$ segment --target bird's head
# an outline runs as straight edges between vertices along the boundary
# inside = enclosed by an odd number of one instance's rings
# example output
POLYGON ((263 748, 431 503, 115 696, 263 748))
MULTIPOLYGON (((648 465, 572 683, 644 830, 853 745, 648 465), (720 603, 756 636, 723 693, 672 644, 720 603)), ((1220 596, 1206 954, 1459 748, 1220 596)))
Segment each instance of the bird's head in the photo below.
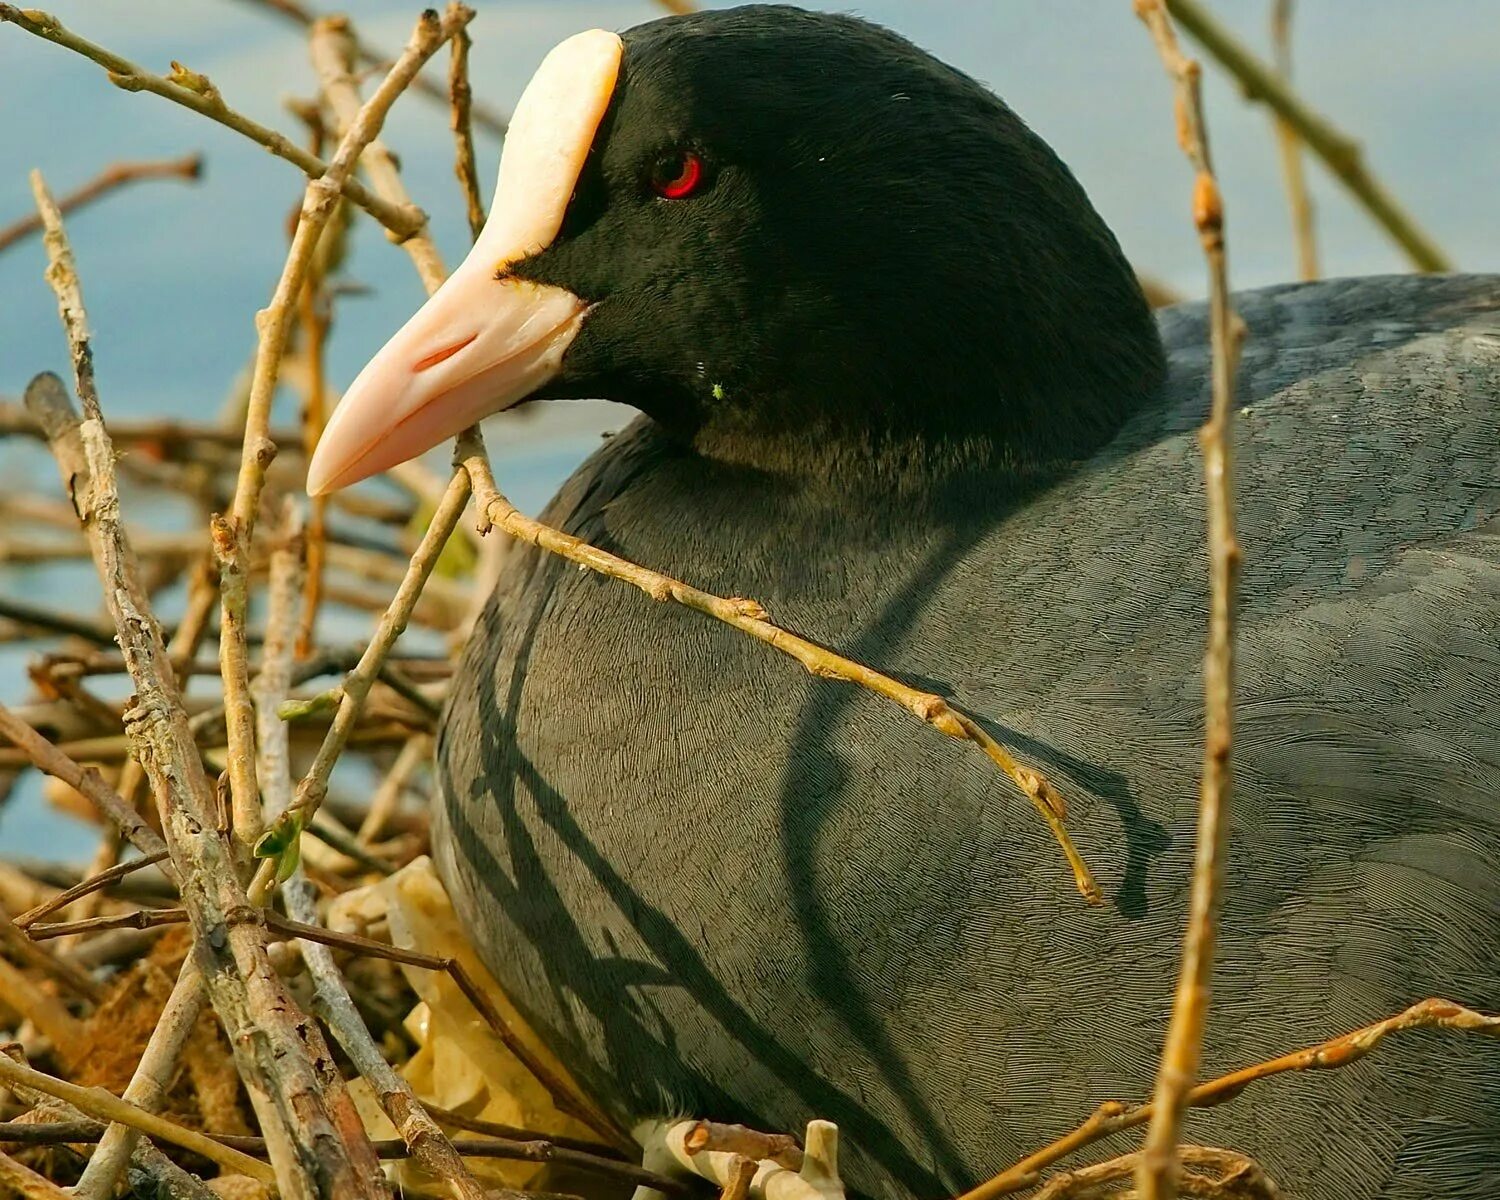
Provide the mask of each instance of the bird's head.
POLYGON ((364 368, 336 410, 308 471, 313 493, 340 488, 427 450, 484 416, 534 398, 603 397, 633 405, 708 455, 845 437, 862 446, 914 438, 982 447, 1011 459, 1072 456, 1099 445, 1161 377, 1161 353, 1153 321, 1119 246, 1065 166, 1004 104, 975 82, 887 31, 857 19, 770 5, 658 20, 620 35, 594 30, 563 41, 544 61, 516 107, 487 224, 462 266, 364 368))

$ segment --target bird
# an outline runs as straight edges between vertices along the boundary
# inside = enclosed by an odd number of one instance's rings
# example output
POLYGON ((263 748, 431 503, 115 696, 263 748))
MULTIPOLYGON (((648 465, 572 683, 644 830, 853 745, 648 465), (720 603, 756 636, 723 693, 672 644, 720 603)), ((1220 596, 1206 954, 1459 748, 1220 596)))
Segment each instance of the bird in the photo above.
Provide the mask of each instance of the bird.
MULTIPOLYGON (((1071 834, 1099 880, 1103 904, 1082 903, 1043 822, 989 761, 867 691, 815 677, 735 629, 522 544, 515 547, 457 666, 439 737, 432 850, 465 930, 517 1007, 582 1085, 624 1126, 682 1114, 793 1132, 815 1117, 839 1125, 844 1181, 857 1196, 931 1200, 966 1190, 1079 1125, 1100 1102, 1150 1097, 1172 1001, 1194 856, 1208 588, 1200 429, 1210 408, 1208 319, 1202 303, 1151 311, 1117 240, 1060 158, 990 89, 884 28, 855 17, 754 4, 574 35, 546 56, 516 109, 488 222, 462 267, 367 364, 343 398, 308 469, 313 493, 350 485, 517 403, 606 397, 640 414, 576 469, 542 515, 566 533, 714 593, 756 599, 782 627, 955 704, 1067 797, 1071 834)), ((1245 1067, 1371 1023, 1431 995, 1494 1011, 1500 992, 1500 276, 1456 275, 1325 279, 1234 294, 1247 331, 1233 401, 1241 578, 1232 828, 1201 1078, 1245 1067)), ((1478 1200, 1500 1189, 1500 1068, 1493 1043, 1431 1031, 1389 1039, 1357 1067, 1281 1075, 1185 1120, 1184 1140, 1242 1151, 1303 1200, 1478 1200)))

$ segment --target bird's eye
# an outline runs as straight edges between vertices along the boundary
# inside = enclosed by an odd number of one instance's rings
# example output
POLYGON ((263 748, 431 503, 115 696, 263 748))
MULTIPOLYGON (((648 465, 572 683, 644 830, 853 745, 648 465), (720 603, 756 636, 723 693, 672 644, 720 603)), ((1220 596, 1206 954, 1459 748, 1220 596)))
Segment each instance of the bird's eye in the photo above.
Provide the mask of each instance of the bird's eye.
POLYGON ((650 175, 650 184, 653 191, 662 198, 675 200, 685 198, 699 191, 705 180, 705 169, 703 161, 699 155, 689 150, 677 149, 661 154, 653 164, 650 175))

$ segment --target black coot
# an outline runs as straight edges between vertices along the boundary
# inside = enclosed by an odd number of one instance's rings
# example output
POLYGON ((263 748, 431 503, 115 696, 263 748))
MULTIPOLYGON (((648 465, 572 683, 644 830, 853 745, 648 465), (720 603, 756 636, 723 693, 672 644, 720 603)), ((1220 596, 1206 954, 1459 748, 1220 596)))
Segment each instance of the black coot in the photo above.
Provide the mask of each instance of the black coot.
MULTIPOLYGON (((1072 831, 1107 892, 1103 909, 1082 905, 1045 827, 989 763, 864 692, 818 680, 729 628, 526 548, 516 551, 462 661, 441 739, 439 857, 454 898, 490 968, 576 1074, 625 1123, 676 1112, 795 1131, 816 1114, 845 1131, 848 1181, 868 1195, 937 1197, 970 1185, 1077 1124, 1099 1101, 1149 1095, 1177 967, 1193 841, 1206 601, 1203 504, 1195 433, 1208 407, 1206 328, 1197 305, 1151 316, 1114 239, 1056 156, 987 90, 890 33, 851 18, 759 6, 667 20, 564 44, 522 100, 491 225, 471 260, 365 372, 314 467, 315 487, 336 486, 426 447, 483 411, 534 397, 610 396, 645 414, 575 473, 545 515, 570 533, 719 593, 757 597, 782 624, 961 704, 1073 799, 1072 831)), ((1205 1072, 1220 1073, 1352 1029, 1434 993, 1493 1011, 1500 993, 1500 278, 1403 276, 1274 288, 1235 298, 1250 329, 1238 397, 1239 517, 1245 551, 1234 838, 1205 1072)), ((1414 1035, 1357 1068, 1285 1077, 1188 1121, 1189 1139, 1246 1150, 1302 1200, 1478 1198, 1500 1190, 1500 1063, 1492 1046, 1450 1035, 1414 1035)))

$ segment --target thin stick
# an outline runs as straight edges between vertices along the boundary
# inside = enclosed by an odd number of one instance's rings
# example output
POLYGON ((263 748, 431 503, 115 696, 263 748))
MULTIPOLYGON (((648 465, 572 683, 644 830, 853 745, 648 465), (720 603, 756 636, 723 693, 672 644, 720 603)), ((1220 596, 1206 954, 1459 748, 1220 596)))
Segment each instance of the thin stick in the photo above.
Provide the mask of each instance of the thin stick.
POLYGON ((284 1144, 297 1152, 274 1157, 278 1186, 288 1200, 305 1194, 304 1180, 322 1178, 331 1196, 375 1198, 374 1184, 349 1158, 359 1151, 359 1138, 351 1146, 332 1122, 309 1052, 320 1048, 298 1020, 298 1009, 269 961, 264 929, 228 922, 227 915, 249 905, 226 844, 218 832, 214 791, 205 775, 172 668, 124 530, 114 472, 114 451, 105 428, 94 379, 86 316, 62 221, 38 171, 32 174, 33 191, 47 227, 48 272, 72 352, 75 381, 88 418, 80 422, 58 378, 42 374, 26 390, 27 407, 42 424, 89 542, 135 689, 134 705, 126 714, 127 730, 150 780, 196 934, 194 946, 214 1007, 225 1025, 240 1073, 250 1087, 274 1099, 276 1113, 296 1135, 284 1144))
POLYGON ((111 820, 142 854, 163 865, 163 870, 172 873, 173 867, 165 861, 167 855, 166 844, 133 808, 124 801, 94 768, 85 768, 51 743, 4 705, 0 703, 0 732, 25 754, 37 768, 67 784, 91 802, 106 819, 111 820))
MULTIPOLYGON (((229 107, 208 78, 174 63, 171 76, 158 76, 65 28, 56 17, 37 9, 19 9, 8 3, 0 3, 0 22, 10 22, 32 34, 84 56, 105 69, 111 83, 129 92, 147 91, 177 103, 246 136, 302 170, 311 180, 323 177, 331 166, 305 151, 283 135, 260 124, 229 107)), ((355 178, 348 177, 339 185, 344 194, 400 237, 408 236, 424 227, 427 217, 418 208, 394 206, 382 201, 355 178)))
POLYGON ((0 1152, 0 1192, 27 1200, 71 1200, 67 1192, 8 1155, 0 1152))
MULTIPOLYGON (((1293 125, 1281 114, 1273 112, 1272 118, 1286 187, 1298 260, 1299 277, 1308 282, 1319 277, 1313 205, 1307 189, 1303 162, 1301 139, 1293 125)), ((1290 41, 1292 0, 1274 0, 1271 21, 1274 67, 1289 86, 1292 76, 1292 63, 1290 41)))
MULTIPOLYGON (((1234 1100, 1251 1084, 1282 1073, 1343 1067, 1370 1054, 1384 1038, 1392 1034, 1419 1028, 1442 1028, 1500 1037, 1500 1015, 1484 1015, 1445 999, 1431 997, 1385 1019, 1308 1047, 1231 1072, 1194 1087, 1185 1098, 1188 1107, 1211 1107, 1234 1100)), ((1042 1171, 1074 1152, 1121 1131, 1140 1126, 1152 1119, 1156 1105, 1150 1102, 1131 1107, 1114 1101, 1101 1105, 1083 1124, 1049 1145, 1023 1159, 962 1196, 957 1200, 990 1200, 1035 1186, 1042 1171)))
POLYGON ((267 926, 280 934, 428 970, 446 972, 505 1046, 530 1071, 549 1093, 559 1108, 578 1117, 616 1147, 628 1151, 635 1149, 633 1141, 595 1104, 534 1054, 526 1042, 519 1037, 499 1010, 468 973, 460 960, 404 949, 357 935, 329 930, 319 926, 286 919, 268 911, 263 915, 267 926))
MULTIPOLYGON (((1183 1145, 1181 1149, 1184 1164, 1194 1170, 1184 1170, 1183 1194, 1205 1200, 1281 1200, 1280 1190, 1253 1160, 1238 1152, 1214 1147, 1183 1145)), ((1137 1170, 1141 1154, 1133 1153, 1049 1179, 1032 1200, 1104 1200, 1106 1196, 1121 1196, 1111 1185, 1127 1180, 1137 1170)))
MULTIPOLYGON (((492 1137, 518 1141, 549 1141, 554 1144, 605 1157, 620 1157, 622 1152, 610 1145, 538 1131, 472 1117, 430 1103, 425 1105, 428 1112, 442 1124, 492 1137)), ((633 1147, 638 1157, 638 1147, 633 1147)))
MULTIPOLYGON (((206 997, 202 976, 196 961, 190 956, 185 961, 121 1099, 149 1113, 159 1112, 164 1105, 176 1068, 200 1017, 206 997)), ((98 1149, 93 1153, 74 1190, 75 1200, 109 1200, 114 1195, 116 1182, 140 1144, 140 1130, 130 1124, 115 1121, 103 1132, 98 1149)))
POLYGON ((1168 10, 1184 29, 1238 81, 1249 100, 1264 102, 1295 129, 1298 135, 1407 255, 1417 270, 1431 272, 1453 271, 1452 261, 1366 166, 1359 144, 1321 115, 1312 110, 1277 72, 1259 60, 1196 0, 1165 0, 1168 10))
POLYGON ((449 88, 451 115, 450 122, 455 141, 455 173, 465 200, 466 213, 472 239, 477 240, 484 226, 486 217, 480 194, 472 129, 473 102, 468 72, 468 59, 471 41, 465 29, 452 40, 449 80, 449 88))
MULTIPOLYGON (((323 1017, 360 1074, 366 1079, 409 1151, 430 1173, 444 1180, 461 1200, 486 1200, 486 1192, 470 1172, 444 1132, 425 1109, 408 1081, 392 1068, 372 1038, 345 984, 329 947, 310 941, 301 951, 321 1003, 323 1017)), ((291 918, 309 927, 318 924, 314 889, 299 868, 282 892, 291 918)))
POLYGON ((391 106, 430 56, 473 17, 473 10, 455 4, 441 20, 431 9, 423 13, 404 52, 349 125, 325 175, 308 183, 296 232, 272 300, 256 317, 258 341, 246 414, 244 447, 230 516, 215 523, 215 545, 224 578, 220 633, 220 652, 225 697, 231 785, 237 833, 259 832, 259 796, 255 777, 254 715, 248 689, 248 666, 244 630, 248 600, 243 581, 266 468, 275 448, 266 435, 281 362, 294 309, 317 244, 338 203, 342 186, 351 176, 362 152, 374 141, 391 106))
POLYGON ((130 1125, 151 1137, 176 1145, 205 1157, 233 1173, 247 1175, 265 1184, 275 1184, 275 1175, 266 1164, 228 1147, 208 1136, 183 1127, 129 1103, 101 1088, 83 1087, 24 1066, 0 1053, 0 1081, 12 1086, 23 1085, 67 1101, 85 1113, 107 1120, 130 1125))
POLYGON ((1135 0, 1136 10, 1154 38, 1167 73, 1174 82, 1179 141, 1194 170, 1193 214, 1209 272, 1212 396, 1211 417, 1200 433, 1207 497, 1211 597, 1208 640, 1204 661, 1205 731, 1196 850, 1181 971, 1160 1066, 1155 1097, 1156 1109, 1137 1170, 1136 1185, 1142 1200, 1173 1200, 1177 1193, 1177 1141, 1186 1099, 1197 1073, 1208 1010, 1218 915, 1221 906, 1232 787, 1231 756, 1233 742, 1235 595, 1240 558, 1235 530, 1231 426, 1237 346, 1227 275, 1222 201, 1214 175, 1202 110, 1199 65, 1182 54, 1162 0, 1135 0))
POLYGON ((15 921, 17 927, 24 930, 42 917, 67 906, 79 897, 104 889, 132 873, 163 862, 169 855, 164 846, 161 850, 115 866, 86 878, 69 888, 21 914, 15 921))
POLYGON ((339 707, 313 763, 297 788, 296 799, 283 821, 289 817, 305 826, 325 799, 332 770, 362 714, 366 700, 384 662, 406 625, 424 586, 469 500, 469 475, 458 470, 410 562, 405 578, 381 619, 361 659, 342 684, 339 707))
POLYGON ((395 761, 384 776, 371 801, 357 834, 359 842, 367 845, 380 839, 389 820, 400 804, 402 796, 415 772, 426 763, 432 751, 432 739, 425 735, 416 735, 403 746, 395 761))
MULTIPOLYGON (((459 1156, 533 1162, 550 1162, 660 1190, 668 1194, 690 1197, 698 1193, 689 1184, 626 1162, 566 1148, 544 1138, 521 1140, 494 1138, 453 1140, 452 1145, 459 1156)), ((99 1122, 86 1119, 47 1123, 0 1122, 0 1143, 36 1146, 76 1143, 85 1144, 99 1140, 104 1126, 99 1122)), ((265 1153, 266 1139, 254 1136, 208 1134, 219 1146, 256 1157, 265 1153)), ((399 1139, 383 1139, 373 1143, 381 1160, 400 1160, 419 1157, 418 1153, 399 1139)))
MULTIPOLYGON (((294 0, 249 0, 291 19, 302 27, 310 29, 319 18, 318 14, 294 0)), ((491 134, 504 138, 509 124, 506 117, 494 109, 475 104, 472 109, 474 122, 491 134)), ((353 47, 354 54, 362 63, 383 70, 388 69, 392 57, 383 51, 373 47, 356 38, 353 47)), ((435 101, 446 101, 447 97, 439 85, 419 75, 413 82, 412 89, 435 101)))
MULTIPOLYGON (((203 162, 201 154, 194 153, 175 159, 116 163, 109 166, 87 184, 58 199, 58 209, 64 214, 80 209, 110 193, 132 183, 156 179, 177 179, 193 183, 201 178, 203 162)), ((41 231, 43 227, 40 217, 32 215, 20 219, 0 230, 0 252, 28 236, 41 231)))
POLYGON ((713 617, 794 658, 816 677, 852 683, 882 696, 949 737, 974 743, 1019 787, 1047 823, 1067 859, 1080 894, 1091 904, 1101 902, 1099 888, 1063 826, 1066 810, 1064 799, 1044 776, 1021 764, 968 716, 934 693, 920 691, 773 624, 762 605, 751 599, 719 597, 599 549, 521 514, 497 488, 478 431, 471 430, 460 437, 457 456, 473 482, 482 531, 496 526, 513 537, 606 576, 633 585, 658 602, 671 601, 713 617))

